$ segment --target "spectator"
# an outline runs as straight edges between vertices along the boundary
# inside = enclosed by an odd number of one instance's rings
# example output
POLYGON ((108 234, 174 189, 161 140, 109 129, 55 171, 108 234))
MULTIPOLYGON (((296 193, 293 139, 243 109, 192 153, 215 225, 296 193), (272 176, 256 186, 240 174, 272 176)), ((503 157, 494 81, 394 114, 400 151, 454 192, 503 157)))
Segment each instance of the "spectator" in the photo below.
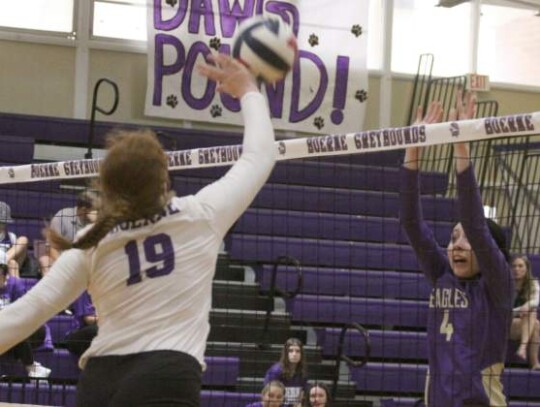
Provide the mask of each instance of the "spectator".
MULTIPOLYGON (((418 259, 418 263, 432 289, 429 301, 427 328, 429 372, 426 379, 426 405, 438 407, 489 406, 507 406, 501 379, 504 366, 512 316, 513 279, 511 275, 505 235, 500 226, 491 220, 485 218, 483 205, 471 162, 468 143, 455 143, 453 147, 456 172, 460 222, 454 226, 446 250, 440 247, 427 223, 423 220, 419 182, 420 148, 410 147, 406 149, 405 160, 401 171, 400 194, 400 220, 418 259)), ((476 99, 469 93, 463 100, 460 92, 450 116, 451 121, 474 118, 476 99)), ((439 122, 442 116, 442 106, 436 102, 429 107, 424 123, 439 122)), ((418 122, 421 126, 421 110, 419 109, 418 122)))
POLYGON ((285 388, 283 384, 279 381, 271 381, 265 385, 261 393, 261 401, 249 404, 247 407, 282 407, 285 395, 285 388))
MULTIPOLYGON (((45 325, 38 328, 31 336, 15 345, 9 352, 15 359, 20 360, 25 367, 29 377, 36 378, 47 378, 52 371, 34 360, 33 349, 40 347, 45 342, 47 333, 45 325)), ((6 256, 4 252, 0 252, 0 311, 8 305, 14 302, 24 295, 26 291, 22 280, 14 276, 9 274, 6 256)))
POLYGON ((317 383, 310 387, 308 395, 308 407, 329 407, 331 404, 331 400, 330 393, 328 388, 325 384, 321 383, 317 383))
POLYGON ((20 268, 27 256, 28 238, 23 236, 17 237, 15 233, 9 231, 7 225, 14 223, 14 221, 11 216, 11 208, 7 203, 0 201, 0 253, 4 254, 6 259, 5 262, 7 265, 9 274, 18 278, 20 268))
POLYGON ((531 263, 527 257, 522 255, 513 256, 512 267, 514 278, 516 296, 514 303, 514 316, 511 329, 511 339, 521 341, 516 353, 521 359, 529 361, 531 367, 536 370, 540 369, 538 354, 540 346, 540 325, 537 316, 537 311, 540 297, 538 280, 533 277, 531 263))
POLYGON ((73 316, 73 320, 71 330, 65 335, 66 347, 70 353, 78 357, 80 357, 89 347, 93 338, 97 335, 98 329, 97 323, 98 319, 89 294, 86 290, 75 302, 71 304, 69 310, 73 316))
MULTIPOLYGON (((91 223, 95 222, 97 216, 97 212, 95 208, 96 195, 90 191, 83 191, 77 197, 76 203, 75 207, 70 207, 64 208, 58 211, 51 220, 50 224, 50 228, 69 241, 73 241, 80 230, 91 223)), ((54 248, 49 245, 47 240, 45 253, 40 253, 39 258, 39 263, 42 277, 47 273, 54 262, 59 257, 59 252, 54 248)))
POLYGON ((275 380, 282 382, 286 389, 284 406, 294 406, 302 402, 303 393, 307 386, 306 372, 307 364, 305 359, 303 343, 298 338, 289 338, 285 343, 282 349, 280 361, 274 364, 266 373, 264 383, 267 384, 275 380))

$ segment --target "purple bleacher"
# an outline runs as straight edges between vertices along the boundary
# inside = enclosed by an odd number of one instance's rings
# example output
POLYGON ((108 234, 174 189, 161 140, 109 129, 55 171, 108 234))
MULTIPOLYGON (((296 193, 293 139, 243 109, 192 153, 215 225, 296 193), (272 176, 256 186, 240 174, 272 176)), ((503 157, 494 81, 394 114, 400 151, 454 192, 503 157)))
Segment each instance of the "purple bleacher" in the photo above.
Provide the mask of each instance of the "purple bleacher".
MULTIPOLYGON (((79 378, 80 370, 77 365, 78 359, 72 355, 67 350, 61 349, 56 349, 52 352, 34 352, 34 357, 36 361, 51 369, 51 373, 50 378, 55 379, 71 379, 75 380, 79 378)), ((27 374, 21 363, 9 355, 7 355, 0 358, 0 370, 3 375, 18 376, 26 376, 27 374)))
POLYGON ((237 357, 227 357, 214 356, 210 357, 205 357, 205 361, 207 365, 207 368, 203 374, 202 379, 203 385, 224 386, 235 386, 240 373, 240 359, 237 357))
POLYGON ((69 385, 50 385, 47 381, 41 380, 38 382, 33 381, 28 383, 0 383, 0 401, 5 402, 26 404, 39 405, 72 407, 75 406, 76 391, 75 386, 69 385))
MULTIPOLYGON (((408 240, 397 218, 368 217, 364 216, 325 213, 303 212, 284 210, 257 209, 248 209, 239 219, 234 228, 234 233, 270 235, 275 236, 306 237, 312 238, 380 242, 408 243, 408 240)), ((446 246, 454 224, 447 222, 431 222, 431 227, 440 244, 446 246)))
POLYGON ((14 218, 50 219, 58 210, 67 207, 74 206, 76 198, 74 194, 60 193, 47 193, 22 189, 16 189, 0 187, 0 193, 1 199, 9 204, 14 218))
MULTIPOLYGON (((427 356, 427 347, 426 332, 393 331, 369 330, 370 346, 370 358, 378 358, 410 360, 426 360, 427 356)), ((317 341, 322 350, 323 355, 327 357, 336 357, 338 350, 338 346, 341 329, 333 328, 321 328, 317 330, 317 341)), ((365 346, 365 342, 359 332, 353 329, 349 329, 345 336, 343 352, 349 357, 358 358, 364 357, 366 352, 365 346)))
MULTIPOLYGON (((399 170, 397 166, 389 167, 370 167, 322 161, 316 162, 300 160, 278 162, 272 172, 268 181, 270 183, 276 183, 312 186, 394 192, 399 189, 399 170)), ((423 172, 421 176, 422 193, 442 193, 446 191, 448 178, 446 174, 441 173, 423 172)), ((224 174, 227 168, 216 167, 203 170, 199 169, 185 170, 175 175, 177 177, 204 177, 216 179, 224 174)))
MULTIPOLYGON (((371 347, 370 357, 376 359, 427 360, 427 336, 426 332, 416 332, 385 330, 369 330, 369 335, 371 347)), ((324 356, 329 357, 337 357, 338 345, 341 329, 335 328, 317 328, 317 340, 324 356)), ((349 329, 345 335, 343 352, 349 356, 355 358, 361 358, 365 356, 365 342, 359 332, 353 329, 349 329)), ((509 341, 506 359, 506 363, 516 367, 522 367, 526 368, 526 362, 515 355, 518 345, 518 341, 509 341)))
POLYGON ((260 400, 260 394, 248 393, 240 393, 211 390, 203 390, 201 393, 201 407, 244 407, 253 402, 260 400))
MULTIPOLYGON (((304 278, 301 293, 308 294, 314 294, 359 297, 377 297, 411 299, 428 299, 430 291, 430 287, 423 275, 419 273, 411 273, 384 271, 306 267, 302 267, 304 278)), ((282 290, 289 292, 296 290, 297 284, 297 276, 295 267, 285 266, 278 266, 276 284, 282 290)), ((264 291, 269 291, 273 269, 273 265, 265 265, 256 269, 257 279, 264 291)))
MULTIPOLYGON (((212 356, 204 358, 208 368, 203 372, 202 381, 203 385, 212 386, 226 386, 231 387, 235 386, 239 375, 240 361, 238 357, 226 357, 212 356)), ((80 373, 78 366, 78 358, 70 354, 67 350, 61 349, 57 349, 52 352, 34 352, 35 360, 47 367, 51 369, 50 379, 62 379, 77 380, 80 373)), ((20 362, 14 359, 9 354, 0 358, 0 372, 2 375, 17 376, 26 376, 26 371, 20 362)))
POLYGON ((232 234, 229 238, 229 251, 232 259, 244 261, 259 262, 273 262, 278 256, 287 255, 295 257, 304 265, 332 266, 349 268, 350 267, 372 269, 403 270, 418 271, 417 261, 412 248, 407 245, 384 244, 357 242, 278 237, 232 234))
MULTIPOLYGON (((357 390, 361 392, 377 392, 390 394, 405 393, 422 393, 424 390, 425 380, 427 372, 427 365, 421 364, 407 364, 381 363, 371 362, 362 367, 358 367, 350 366, 351 377, 355 381, 357 390)), ((502 376, 502 382, 507 396, 519 398, 540 398, 540 372, 527 369, 510 369, 506 368, 502 376)))
MULTIPOLYGON (((419 402, 419 398, 396 397, 398 398, 380 398, 381 407, 426 407, 423 403, 416 404, 419 402)), ((524 401, 518 401, 510 400, 507 407, 540 407, 540 402, 524 401)))
POLYGON ((47 322, 50 328, 52 337, 53 343, 60 343, 64 341, 66 335, 72 328, 72 316, 68 315, 57 315, 47 322))
MULTIPOLYGON (((399 205, 399 197, 398 193, 354 190, 278 184, 266 184, 259 193, 252 204, 253 208, 279 209, 300 211, 323 212, 397 218, 399 205)), ((422 201, 424 215, 426 219, 442 221, 452 221, 457 219, 457 207, 455 200, 443 197, 423 196, 422 201)), ((173 181, 173 188, 179 196, 196 193, 199 189, 211 183, 213 179, 182 177, 176 177, 173 181)))
POLYGON ((23 164, 28 164, 32 162, 34 154, 34 141, 32 138, 4 135, 0 135, 0 162, 10 163, 18 165, 23 164))
POLYGON ((45 220, 35 219, 15 219, 15 222, 10 226, 10 230, 14 232, 18 236, 25 236, 32 242, 37 239, 43 239, 42 231, 46 224, 45 220))
POLYGON ((366 325, 412 327, 425 328, 427 320, 428 303, 419 301, 365 298, 299 295, 287 301, 287 308, 294 321, 300 321, 329 324, 336 323, 350 323, 355 322, 366 325))
MULTIPOLYGON (((20 383, 13 383, 9 384, 5 383, 0 383, 0 402, 23 403, 30 403, 34 404, 70 407, 75 406, 76 400, 76 390, 74 385, 50 385, 45 381, 41 381, 39 385, 32 383, 24 385, 20 383)), ((260 399, 260 395, 252 393, 240 393, 211 390, 203 390, 201 393, 201 407, 244 407, 248 404, 260 399)))

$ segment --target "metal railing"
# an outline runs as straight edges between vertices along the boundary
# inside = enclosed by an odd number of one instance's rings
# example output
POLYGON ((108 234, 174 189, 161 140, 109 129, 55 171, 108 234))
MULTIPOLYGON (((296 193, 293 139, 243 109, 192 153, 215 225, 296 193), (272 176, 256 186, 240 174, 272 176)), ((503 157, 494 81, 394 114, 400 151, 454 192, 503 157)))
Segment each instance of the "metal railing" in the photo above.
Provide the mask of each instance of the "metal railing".
POLYGON ((119 91, 118 87, 116 83, 110 80, 105 78, 99 79, 94 88, 93 95, 92 108, 90 124, 88 138, 87 148, 87 152, 85 155, 85 159, 92 159, 93 157, 92 151, 94 142, 95 120, 96 112, 99 112, 105 115, 112 115, 116 110, 118 106, 119 102, 119 91), (98 99, 98 95, 100 87, 103 83, 107 83, 113 88, 114 96, 113 106, 110 109, 106 110, 97 105, 98 99))

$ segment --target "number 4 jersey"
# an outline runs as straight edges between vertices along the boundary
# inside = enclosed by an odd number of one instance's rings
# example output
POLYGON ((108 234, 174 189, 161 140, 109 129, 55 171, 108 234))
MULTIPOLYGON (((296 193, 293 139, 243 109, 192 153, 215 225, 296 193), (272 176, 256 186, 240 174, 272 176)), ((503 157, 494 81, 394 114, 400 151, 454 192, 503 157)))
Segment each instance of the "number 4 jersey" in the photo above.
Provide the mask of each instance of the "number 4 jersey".
POLYGON ((507 406, 500 380, 505 359, 511 319, 513 284, 509 266, 491 236, 485 221, 480 197, 471 166, 467 170, 457 175, 461 222, 478 261, 480 273, 471 279, 459 279, 452 271, 445 250, 438 245, 432 232, 423 220, 419 196, 418 172, 402 168, 401 189, 401 222, 415 251, 420 267, 432 286, 429 302, 427 329, 429 370, 426 385, 426 397, 428 407, 507 406))

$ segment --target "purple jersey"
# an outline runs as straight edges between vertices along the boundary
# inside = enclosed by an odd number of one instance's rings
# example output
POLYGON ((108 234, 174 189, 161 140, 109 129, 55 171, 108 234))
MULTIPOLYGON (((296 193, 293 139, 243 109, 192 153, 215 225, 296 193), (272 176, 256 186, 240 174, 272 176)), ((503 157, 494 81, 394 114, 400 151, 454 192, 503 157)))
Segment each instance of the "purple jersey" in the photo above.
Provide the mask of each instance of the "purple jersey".
POLYGON ((307 387, 307 379, 303 377, 299 374, 295 374, 292 378, 288 379, 283 377, 283 370, 279 362, 273 365, 266 373, 264 381, 264 385, 265 385, 272 381, 280 381, 285 387, 286 392, 285 397, 284 406, 292 405, 301 401, 302 393, 307 387))
POLYGON ((86 324, 84 318, 88 316, 92 316, 96 315, 95 309, 91 301, 90 296, 86 290, 82 295, 73 302, 69 308, 73 315, 73 320, 70 331, 66 334, 68 334, 85 326, 86 324))
POLYGON ((429 371, 425 398, 430 407, 493 406, 507 406, 500 380, 505 358, 512 313, 513 285, 510 268, 504 256, 491 236, 484 217, 482 202, 471 165, 467 170, 457 176, 459 211, 463 229, 477 257, 480 273, 473 279, 460 279, 453 275, 445 250, 438 245, 431 231, 423 220, 419 195, 419 173, 405 168, 401 169, 401 222, 415 251, 420 267, 432 286, 427 323, 429 371))
POLYGON ((19 278, 8 275, 6 284, 4 287, 0 287, 0 310, 6 306, 11 303, 15 302, 18 298, 22 297, 26 292, 26 288, 24 282, 19 278))

